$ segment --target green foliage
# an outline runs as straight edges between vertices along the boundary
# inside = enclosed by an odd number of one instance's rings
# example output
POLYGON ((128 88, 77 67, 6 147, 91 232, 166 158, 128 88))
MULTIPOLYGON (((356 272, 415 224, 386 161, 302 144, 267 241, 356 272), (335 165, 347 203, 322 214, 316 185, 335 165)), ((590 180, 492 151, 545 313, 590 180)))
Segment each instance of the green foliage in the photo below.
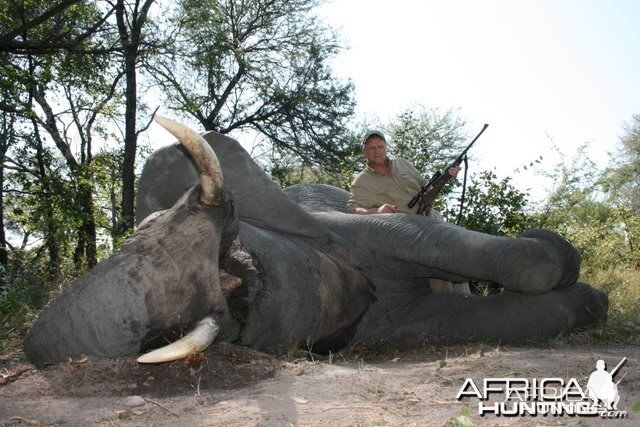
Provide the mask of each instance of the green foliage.
MULTIPOLYGON (((609 297, 609 310, 607 323, 586 335, 588 339, 614 343, 640 344, 640 264, 640 249, 637 242, 640 237, 640 218, 632 212, 630 208, 625 206, 613 206, 587 200, 573 207, 572 212, 562 217, 566 220, 555 228, 579 249, 582 257, 581 280, 605 291, 609 297)), ((579 335, 578 339, 584 339, 585 335, 579 335)))
MULTIPOLYGON (((519 190, 512 185, 510 176, 499 180, 496 174, 491 171, 482 171, 481 173, 471 176, 465 198, 465 202, 460 224, 466 228, 495 235, 516 236, 527 229, 531 228, 533 220, 526 210, 528 206, 528 194, 519 190)), ((446 216, 451 219, 456 218, 458 211, 457 206, 448 211, 446 216)))
POLYGON ((448 166, 462 151, 470 141, 466 141, 465 122, 451 110, 443 112, 437 109, 429 109, 423 106, 419 106, 412 110, 407 110, 401 113, 394 122, 384 127, 392 143, 390 151, 392 155, 408 159, 423 175, 429 175, 448 166))
POLYGON ((624 133, 620 140, 620 144, 618 150, 613 159, 614 163, 606 172, 606 178, 603 182, 606 191, 608 191, 612 200, 617 203, 626 205, 631 208, 636 215, 640 215, 640 114, 635 114, 630 121, 623 126, 624 133))
POLYGON ((552 184, 548 197, 542 206, 538 207, 538 216, 539 226, 558 229, 571 220, 589 201, 601 196, 600 187, 602 172, 596 167, 595 163, 587 154, 588 144, 584 144, 578 148, 574 156, 570 157, 558 151, 561 160, 549 169, 542 172, 542 176, 547 178, 552 184))
POLYGON ((94 145, 112 136, 108 131, 115 112, 112 102, 118 99, 114 80, 118 74, 109 58, 102 50, 108 39, 99 37, 101 26, 95 26, 102 17, 102 12, 95 2, 78 2, 34 26, 28 24, 52 8, 50 2, 31 1, 22 3, 6 15, 8 29, 28 26, 17 38, 30 47, 25 51, 18 50, 0 57, 0 67, 12 73, 0 76, 0 89, 9 81, 14 91, 7 91, 4 105, 5 115, 10 115, 13 124, 11 145, 6 147, 2 167, 7 170, 5 188, 5 206, 10 208, 4 212, 8 224, 0 224, 25 241, 28 246, 39 240, 48 252, 50 277, 54 277, 65 257, 73 257, 78 271, 93 266, 97 261, 94 195, 94 168, 92 164, 94 145))
POLYGON ((328 169, 320 165, 315 165, 303 162, 293 156, 285 154, 279 151, 273 151, 268 163, 265 167, 267 173, 269 173, 274 181, 284 188, 296 184, 315 184, 320 183, 334 186, 348 191, 353 180, 357 174, 363 167, 363 159, 358 136, 352 134, 348 136, 344 145, 343 153, 338 162, 338 170, 328 169))
POLYGON ((613 207, 597 202, 584 202, 584 204, 576 207, 576 217, 571 218, 557 228, 573 242, 580 250, 587 272, 605 270, 614 265, 627 265, 640 268, 640 252, 637 245, 640 238, 640 219, 627 207, 621 206, 613 207))
POLYGON ((12 258, 10 269, 0 266, 0 352, 10 345, 18 345, 28 326, 34 319, 42 307, 50 300, 51 296, 59 291, 63 283, 69 280, 71 267, 66 263, 60 266, 61 273, 54 282, 48 275, 49 267, 40 255, 38 250, 26 250, 20 252, 20 258, 12 258))
MULTIPOLYGON (((546 203, 540 207, 535 219, 537 225, 557 231, 577 247, 582 257, 581 280, 605 291, 609 297, 609 318, 602 327, 568 338, 579 341, 587 339, 603 342, 640 344, 640 303, 640 232, 640 218, 628 199, 619 197, 623 190, 632 180, 615 181, 611 179, 611 168, 603 173, 595 167, 594 163, 586 154, 586 145, 579 149, 574 157, 563 156, 563 160, 547 173, 555 184, 546 203)), ((640 172, 636 171, 635 180, 640 172)))
POLYGON ((32 0, 13 1, 3 0, 0 4, 0 50, 22 55, 41 54, 47 54, 60 50, 81 50, 88 35, 96 31, 95 26, 102 16, 95 1, 68 1, 32 0), (43 20, 39 18, 45 15, 49 18, 43 20), (49 13, 55 9, 59 12, 54 14, 49 13), (65 7, 59 8, 64 3, 65 7))

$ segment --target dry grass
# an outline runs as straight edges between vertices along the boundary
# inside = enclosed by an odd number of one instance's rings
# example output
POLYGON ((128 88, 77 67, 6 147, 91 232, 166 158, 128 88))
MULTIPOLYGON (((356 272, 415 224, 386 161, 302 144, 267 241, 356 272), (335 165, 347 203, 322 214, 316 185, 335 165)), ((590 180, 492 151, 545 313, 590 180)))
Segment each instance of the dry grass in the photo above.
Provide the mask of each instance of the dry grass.
POLYGON ((559 338, 560 341, 576 344, 604 344, 627 345, 640 345, 640 270, 627 265, 618 265, 605 270, 599 270, 591 272, 587 271, 583 272, 581 279, 595 287, 604 291, 609 297, 609 305, 608 318, 606 322, 594 328, 584 331, 579 331, 559 338))

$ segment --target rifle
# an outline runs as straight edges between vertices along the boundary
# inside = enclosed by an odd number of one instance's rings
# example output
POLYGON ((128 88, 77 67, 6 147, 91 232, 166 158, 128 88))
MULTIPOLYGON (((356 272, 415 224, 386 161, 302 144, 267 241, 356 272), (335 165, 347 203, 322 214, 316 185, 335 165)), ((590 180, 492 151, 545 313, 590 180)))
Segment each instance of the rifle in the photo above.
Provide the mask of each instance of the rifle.
MULTIPOLYGON (((452 177, 449 173, 449 169, 455 166, 459 166, 463 160, 466 162, 466 154, 476 141, 479 138, 489 125, 485 124, 479 133, 463 151, 443 172, 437 171, 432 177, 411 200, 408 204, 408 208, 413 208, 419 202, 418 214, 428 216, 431 210, 434 201, 447 183, 452 177)), ((464 200, 464 189, 461 201, 464 200)), ((465 169, 465 181, 466 179, 466 167, 465 169)), ((462 211, 462 203, 461 205, 460 214, 462 211)), ((459 221, 460 215, 458 215, 458 223, 459 221)))

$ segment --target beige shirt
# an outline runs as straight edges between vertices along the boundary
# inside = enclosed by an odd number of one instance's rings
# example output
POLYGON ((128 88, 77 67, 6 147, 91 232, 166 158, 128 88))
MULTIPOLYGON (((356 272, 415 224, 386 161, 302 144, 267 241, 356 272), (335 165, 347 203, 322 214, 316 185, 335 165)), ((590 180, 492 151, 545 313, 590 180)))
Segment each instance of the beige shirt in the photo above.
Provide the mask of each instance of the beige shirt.
POLYGON ((391 175, 380 174, 368 165, 360 172, 351 185, 350 196, 347 209, 348 213, 354 213, 357 207, 367 209, 379 207, 386 203, 396 205, 399 212, 416 213, 418 208, 418 203, 411 210, 407 205, 427 181, 410 162, 402 158, 390 159, 391 175))

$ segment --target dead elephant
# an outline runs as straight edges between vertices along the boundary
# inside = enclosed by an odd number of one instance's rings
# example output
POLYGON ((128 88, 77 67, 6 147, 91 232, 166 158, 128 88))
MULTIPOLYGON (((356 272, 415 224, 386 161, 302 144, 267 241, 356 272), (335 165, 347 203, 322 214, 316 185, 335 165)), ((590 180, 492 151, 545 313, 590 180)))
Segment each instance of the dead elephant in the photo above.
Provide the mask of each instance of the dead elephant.
POLYGON ((265 351, 296 342, 312 343, 314 351, 334 350, 353 343, 405 346, 431 342, 457 342, 475 340, 514 342, 553 337, 564 331, 591 326, 606 319, 608 300, 604 293, 578 281, 580 258, 576 250, 560 236, 547 230, 532 230, 517 238, 491 236, 416 215, 405 214, 364 216, 345 214, 347 192, 325 185, 295 186, 283 191, 265 175, 236 141, 214 132, 200 135, 168 119, 158 119, 184 144, 165 147, 150 155, 140 179, 138 199, 138 230, 114 255, 68 286, 38 317, 24 341, 25 353, 37 366, 85 354, 106 357, 135 355, 154 346, 161 337, 175 337, 197 324, 196 330, 173 345, 142 357, 143 362, 174 360, 207 347, 216 337, 265 351), (499 295, 487 297, 431 292, 429 278, 461 282, 472 278, 499 282, 506 290, 499 295), (238 279, 221 281, 220 276, 238 279))

